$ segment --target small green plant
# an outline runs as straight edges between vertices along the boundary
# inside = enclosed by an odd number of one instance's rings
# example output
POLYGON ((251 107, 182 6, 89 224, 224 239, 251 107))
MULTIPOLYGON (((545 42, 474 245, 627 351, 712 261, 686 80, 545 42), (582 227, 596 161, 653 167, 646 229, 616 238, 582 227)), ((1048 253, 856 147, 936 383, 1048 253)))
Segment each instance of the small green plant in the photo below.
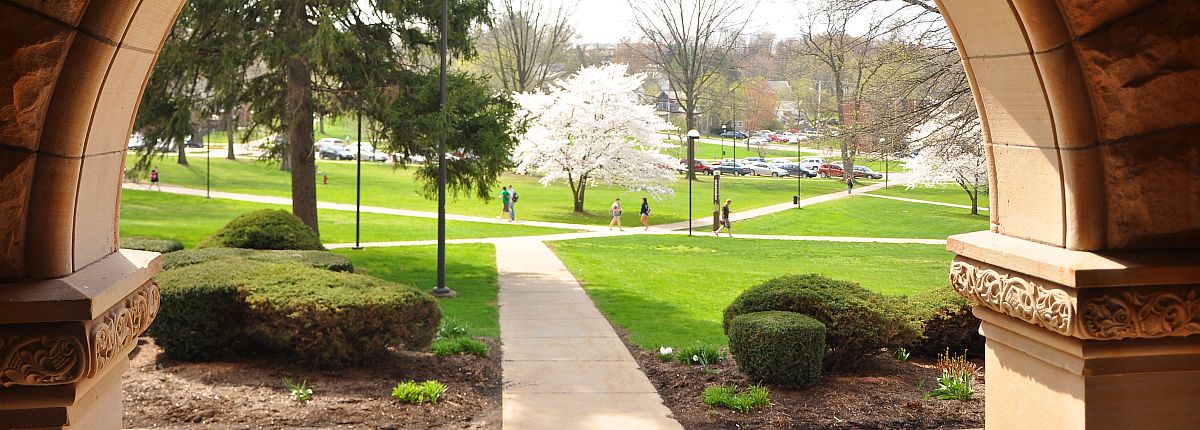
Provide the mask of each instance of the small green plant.
POLYGON ((910 353, 904 348, 902 347, 896 349, 894 353, 894 357, 899 361, 903 363, 908 361, 910 357, 910 353))
POLYGON ((441 321, 438 329, 437 336, 440 339, 448 339, 468 336, 470 332, 470 327, 466 324, 449 317, 444 317, 441 321))
POLYGON ((413 381, 407 381, 399 383, 393 389, 392 396, 402 402, 413 404, 418 404, 427 403, 436 404, 443 396, 447 392, 447 387, 443 384, 437 381, 430 380, 420 383, 413 381))
POLYGON ((675 354, 675 359, 681 363, 706 367, 712 364, 724 361, 726 357, 726 352, 721 348, 709 345, 698 344, 681 348, 679 352, 675 354))
POLYGON ((485 343, 473 338, 463 337, 457 337, 453 338, 439 338, 432 343, 432 350, 434 354, 440 357, 448 356, 458 354, 472 354, 481 357, 487 357, 489 352, 489 346, 485 343))
POLYGON ((940 355, 937 366, 942 372, 941 376, 937 378, 938 387, 924 395, 925 399, 936 398, 942 400, 968 400, 973 398, 974 392, 973 387, 975 374, 978 369, 977 365, 967 360, 965 355, 953 355, 947 350, 944 354, 940 355))
POLYGON ((767 388, 757 385, 752 385, 742 392, 733 386, 712 386, 705 388, 702 397, 704 404, 711 406, 721 406, 739 412, 746 412, 769 404, 769 393, 767 388))
POLYGON ((659 348, 658 354, 658 358, 663 362, 669 362, 674 360, 674 351, 672 347, 663 346, 659 348))
POLYGON ((313 394, 313 390, 307 386, 307 381, 305 380, 298 384, 294 383, 288 379, 284 379, 283 383, 289 392, 289 395, 292 400, 300 402, 306 402, 312 399, 313 394))

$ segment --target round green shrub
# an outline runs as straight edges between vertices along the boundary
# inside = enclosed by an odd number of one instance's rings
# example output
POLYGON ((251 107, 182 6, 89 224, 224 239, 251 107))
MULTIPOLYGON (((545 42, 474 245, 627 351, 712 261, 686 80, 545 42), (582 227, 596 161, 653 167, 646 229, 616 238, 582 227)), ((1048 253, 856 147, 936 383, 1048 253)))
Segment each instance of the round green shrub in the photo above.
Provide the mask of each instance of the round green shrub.
POLYGON ((166 239, 160 239, 141 237, 123 237, 120 241, 120 248, 131 249, 155 252, 165 254, 183 250, 184 246, 178 241, 166 239))
POLYGON ((755 381, 795 388, 807 387, 820 379, 826 348, 826 326, 819 321, 798 313, 782 311, 764 311, 739 315, 731 319, 728 330, 730 352, 735 359, 740 370, 755 381))
POLYGON ((788 311, 807 315, 825 324, 828 350, 825 355, 825 369, 830 370, 850 368, 861 362, 861 357, 884 347, 908 346, 920 336, 916 324, 903 313, 907 310, 899 301, 868 290, 856 283, 836 280, 817 274, 785 276, 769 280, 746 290, 727 307, 724 314, 724 326, 727 336, 732 318, 743 314, 772 310, 788 311))
POLYGON ((921 356, 933 358, 946 351, 965 352, 972 356, 983 356, 985 340, 979 333, 980 320, 972 314, 973 303, 958 294, 947 284, 913 296, 908 302, 911 309, 908 313, 920 323, 922 336, 908 349, 913 353, 921 356))
POLYGON ((242 259, 266 262, 293 262, 327 270, 343 272, 354 272, 354 266, 350 259, 345 256, 326 251, 302 250, 259 250, 235 248, 203 248, 172 253, 163 256, 163 270, 170 270, 210 261, 225 259, 242 259))
POLYGON ((428 350, 436 332, 441 314, 434 297, 415 288, 359 274, 329 271, 292 262, 274 263, 249 260, 221 259, 165 271, 158 276, 162 299, 159 317, 149 330, 170 358, 198 360, 257 354, 327 366, 368 364, 388 354, 389 347, 413 350, 428 350))
POLYGON ((196 248, 205 248, 220 247, 235 248, 287 250, 319 250, 324 249, 317 235, 297 217, 283 210, 275 209, 265 209, 245 213, 232 220, 213 235, 200 243, 196 248))

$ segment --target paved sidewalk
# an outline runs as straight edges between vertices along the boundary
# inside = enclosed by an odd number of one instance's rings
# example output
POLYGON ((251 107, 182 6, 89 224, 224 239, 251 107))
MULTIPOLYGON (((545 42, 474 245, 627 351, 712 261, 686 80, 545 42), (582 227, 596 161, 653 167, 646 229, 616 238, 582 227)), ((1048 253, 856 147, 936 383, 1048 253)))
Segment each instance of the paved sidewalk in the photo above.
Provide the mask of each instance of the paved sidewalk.
MULTIPOLYGON (((737 210, 735 200, 731 217, 734 222, 767 215, 796 208, 797 206, 789 202, 742 211, 737 210)), ((867 186, 856 187, 853 195, 842 192, 837 192, 801 199, 799 207, 803 207, 852 196, 883 188, 884 184, 880 183, 867 186)), ((710 212, 705 216, 692 220, 693 228, 713 225, 712 216, 710 212)), ((659 225, 659 229, 674 230, 687 229, 689 224, 687 220, 679 222, 659 225)))
POLYGON ((499 306, 503 360, 503 429, 508 430, 575 429, 682 429, 681 425, 670 417, 670 411, 608 322, 600 313, 575 279, 546 245, 535 239, 516 238, 496 241, 499 278, 499 306))
MULTIPOLYGON (((875 194, 863 194, 870 197, 871 197, 917 203, 936 205, 968 209, 972 207, 968 205, 965 205, 933 201, 890 196, 875 194)), ((988 211, 989 207, 977 207, 981 211, 988 211)))
MULTIPOLYGON (((461 215, 448 213, 445 218, 449 220, 511 225, 515 224, 532 226, 593 231, 607 230, 607 226, 535 221, 528 221, 524 220, 513 223, 496 218, 461 215)), ((211 191, 211 197, 216 198, 269 204, 286 205, 291 206, 291 198, 216 191, 211 191)), ((369 206, 363 205, 360 212, 380 214, 437 219, 437 212, 430 212, 369 206)), ((205 197, 206 190, 175 186, 163 185, 161 191, 167 193, 205 197)), ((352 212, 356 210, 355 204, 347 204, 318 201, 317 208, 352 212)), ((124 183, 122 188, 146 191, 150 189, 148 184, 142 184, 124 183)))

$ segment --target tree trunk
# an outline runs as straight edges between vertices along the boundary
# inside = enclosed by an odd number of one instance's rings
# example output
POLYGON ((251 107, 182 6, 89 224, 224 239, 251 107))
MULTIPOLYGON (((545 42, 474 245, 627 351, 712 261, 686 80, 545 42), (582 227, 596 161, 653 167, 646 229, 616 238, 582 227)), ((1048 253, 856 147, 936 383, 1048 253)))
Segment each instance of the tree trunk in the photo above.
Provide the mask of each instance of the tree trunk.
POLYGON ((978 189, 973 192, 967 192, 971 199, 971 215, 979 215, 978 206, 978 189))
POLYGON ((573 190, 574 200, 574 212, 579 213, 584 213, 584 203, 587 185, 586 178, 580 179, 579 185, 577 190, 573 190))
MULTIPOLYGON (((181 141, 176 143, 177 149, 177 163, 183 165, 189 165, 187 158, 186 149, 188 141, 181 141)), ((199 128, 193 124, 192 129, 192 140, 197 136, 199 132, 199 128)))
MULTIPOLYGON (((302 55, 296 55, 286 61, 288 125, 287 130, 289 158, 291 162, 292 196, 293 213, 314 231, 319 236, 316 202, 315 165, 313 146, 313 106, 311 72, 310 65, 302 55)), ((307 21, 304 2, 289 2, 285 9, 289 31, 300 32, 306 31, 307 21)))
POLYGON ((318 116, 318 123, 319 131, 322 135, 326 134, 324 124, 324 118, 325 116, 326 115, 322 114, 318 116))
POLYGON ((230 160, 236 160, 234 145, 235 146, 236 127, 235 116, 231 110, 224 119, 227 136, 227 153, 226 158, 230 160))

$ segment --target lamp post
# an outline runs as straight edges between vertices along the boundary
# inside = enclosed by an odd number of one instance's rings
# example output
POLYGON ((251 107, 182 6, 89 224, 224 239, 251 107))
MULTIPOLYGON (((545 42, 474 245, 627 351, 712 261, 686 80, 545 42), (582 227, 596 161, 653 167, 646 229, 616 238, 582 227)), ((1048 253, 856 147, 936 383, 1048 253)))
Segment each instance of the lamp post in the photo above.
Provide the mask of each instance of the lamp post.
POLYGON ((687 135, 688 139, 687 156, 688 163, 689 203, 689 222, 688 235, 692 237, 693 210, 692 205, 693 187, 695 167, 694 158, 694 148, 696 139, 699 138, 700 134, 697 130, 693 129, 688 131, 687 135))
POLYGON ((361 192, 362 140, 362 120, 361 109, 357 114, 357 125, 356 144, 357 148, 356 185, 356 204, 355 245, 352 249, 362 249, 360 237, 361 192))
POLYGON ((797 176, 797 193, 795 203, 798 210, 800 207, 800 201, 802 197, 801 188, 801 180, 804 176, 802 172, 803 169, 800 163, 802 158, 801 147, 798 140, 796 146, 797 148, 797 159, 795 164, 797 176))
POLYGON ((206 198, 211 199, 211 144, 209 134, 207 131, 205 135, 206 162, 206 198))
POLYGON ((439 77, 440 107, 442 118, 442 130, 438 130, 439 139, 438 152, 438 218, 437 283, 431 294, 437 297, 453 297, 457 294, 446 286, 446 264, 445 260, 446 242, 445 228, 446 220, 445 206, 446 200, 446 184, 445 129, 448 125, 447 114, 447 50, 448 0, 441 0, 441 14, 439 26, 440 40, 440 72, 439 77))
POLYGON ((887 188, 888 184, 889 169, 888 162, 888 150, 884 146, 885 138, 881 137, 879 140, 880 145, 880 149, 883 151, 883 155, 885 163, 885 177, 884 175, 885 184, 884 188, 887 188))

